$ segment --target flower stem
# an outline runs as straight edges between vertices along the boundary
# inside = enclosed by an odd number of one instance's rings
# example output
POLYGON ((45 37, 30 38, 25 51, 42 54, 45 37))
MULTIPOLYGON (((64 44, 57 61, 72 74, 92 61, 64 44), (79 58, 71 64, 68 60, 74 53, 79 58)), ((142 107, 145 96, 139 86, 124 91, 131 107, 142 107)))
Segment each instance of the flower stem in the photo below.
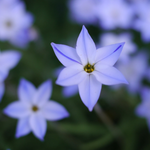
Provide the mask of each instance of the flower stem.
POLYGON ((98 116, 107 127, 117 140, 121 146, 122 144, 123 141, 122 140, 122 135, 120 130, 115 126, 111 120, 104 112, 101 108, 99 104, 97 103, 94 108, 94 109, 98 116))

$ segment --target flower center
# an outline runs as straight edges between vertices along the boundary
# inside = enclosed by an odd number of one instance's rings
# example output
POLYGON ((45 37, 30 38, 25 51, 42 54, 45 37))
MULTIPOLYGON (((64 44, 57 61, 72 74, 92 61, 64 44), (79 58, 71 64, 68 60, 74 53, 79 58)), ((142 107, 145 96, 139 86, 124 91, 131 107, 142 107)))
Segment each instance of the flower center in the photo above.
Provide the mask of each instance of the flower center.
POLYGON ((6 27, 9 28, 12 26, 12 22, 10 21, 6 21, 6 27))
POLYGON ((33 106, 32 109, 32 111, 36 112, 36 110, 37 112, 39 108, 37 106, 33 106))
POLYGON ((94 71, 94 65, 87 64, 84 68, 84 70, 88 73, 90 73, 94 71))

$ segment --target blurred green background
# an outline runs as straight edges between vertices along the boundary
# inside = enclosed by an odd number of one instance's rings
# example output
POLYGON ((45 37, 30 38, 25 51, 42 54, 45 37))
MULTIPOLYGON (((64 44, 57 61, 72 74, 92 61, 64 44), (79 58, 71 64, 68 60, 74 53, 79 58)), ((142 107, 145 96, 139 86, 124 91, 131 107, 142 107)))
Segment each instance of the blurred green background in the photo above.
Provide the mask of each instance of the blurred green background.
MULTIPOLYGON (((39 37, 37 41, 31 42, 27 48, 23 50, 15 47, 6 42, 0 42, 0 50, 14 49, 20 51, 22 54, 22 58, 17 66, 11 70, 8 77, 5 81, 6 90, 0 106, 0 150, 60 150, 134 150, 150 150, 150 136, 147 125, 146 120, 138 117, 135 115, 134 110, 137 105, 140 101, 140 95, 131 96, 123 87, 115 91, 104 85, 98 102, 107 116, 108 116, 113 123, 119 134, 115 130, 113 134, 107 126, 98 116, 95 111, 89 112, 82 102, 78 94, 76 96, 69 98, 64 98, 61 93, 62 87, 55 84, 56 78, 57 78, 54 74, 55 69, 61 66, 61 64, 55 55, 50 44, 52 42, 69 45, 75 47, 76 40, 81 30, 82 26, 74 23, 69 20, 69 11, 67 7, 67 0, 24 0, 27 11, 31 12, 35 17, 34 26, 37 30, 39 34, 39 37), (19 139, 15 139, 15 135, 17 120, 6 116, 2 112, 5 107, 13 101, 18 100, 17 91, 20 78, 24 78, 32 82, 37 87, 43 82, 51 78, 53 82, 53 91, 51 99, 56 101, 63 105, 67 109, 70 114, 70 117, 56 122, 48 122, 48 128, 43 142, 37 139, 32 133, 19 139)), ((104 31, 95 26, 89 25, 87 28, 91 36, 95 42, 98 42, 98 37, 104 31)), ((139 47, 143 46, 138 33, 132 30, 130 30, 135 36, 134 40, 139 47)), ((115 33, 121 32, 121 28, 114 31, 115 33)), ((148 49, 149 44, 145 45, 148 49)))

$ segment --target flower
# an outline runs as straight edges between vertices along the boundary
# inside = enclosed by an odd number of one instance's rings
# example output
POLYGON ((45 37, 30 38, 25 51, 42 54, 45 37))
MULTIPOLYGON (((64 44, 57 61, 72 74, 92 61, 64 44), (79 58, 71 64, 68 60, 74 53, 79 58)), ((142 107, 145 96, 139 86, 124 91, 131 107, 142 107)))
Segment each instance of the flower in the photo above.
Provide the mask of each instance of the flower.
POLYGON ((99 19, 100 25, 102 28, 107 29, 115 29, 116 27, 125 28, 125 29, 130 27, 132 23, 132 21, 134 14, 134 10, 131 5, 122 0, 103 0, 98 2, 100 3, 97 6, 97 18, 99 19))
POLYGON ((149 30, 150 19, 149 14, 150 16, 150 11, 149 6, 150 8, 150 2, 148 1, 137 1, 139 2, 135 2, 135 10, 137 14, 138 18, 137 16, 136 19, 133 24, 133 29, 134 29, 140 32, 141 33, 141 37, 144 42, 149 42, 150 40, 150 28, 149 30))
POLYGON ((52 121, 54 121, 62 119, 69 116, 69 114, 65 108, 63 106, 56 102, 51 100, 49 101, 52 91, 52 85, 51 80, 47 80, 47 81, 40 85, 38 89, 35 88, 33 84, 28 81, 24 79, 21 79, 20 84, 18 90, 18 94, 19 100, 10 104, 4 109, 4 113, 9 116, 14 118, 18 118, 19 120, 17 125, 16 138, 18 138, 27 134, 32 131, 36 137, 43 141, 44 137, 44 134, 45 136, 47 126, 46 121, 46 119, 52 121))
POLYGON ((143 87, 143 88, 140 93, 141 94, 142 102, 136 107, 135 111, 136 115, 140 116, 141 117, 145 117, 147 119, 149 130, 150 128, 150 88, 148 87, 143 87))
POLYGON ((6 1, 2 0, 4 1, 0 1, 0 8, 3 8, 1 9, 0 10, 0 40, 3 41, 8 41, 13 44, 17 46, 22 47, 26 46, 26 45, 29 41, 29 29, 31 28, 33 21, 33 16, 25 11, 25 7, 24 3, 16 0, 12 1, 13 2, 6 1))
POLYGON ((77 44, 76 49, 73 48, 68 46, 59 44, 51 43, 51 44, 56 55, 59 60, 66 68, 62 70, 56 82, 58 84, 64 86, 78 85, 79 91, 80 96, 84 104, 88 107, 89 111, 92 111, 93 108, 96 103, 97 102, 100 95, 102 84, 109 85, 117 84, 122 83, 127 83, 126 79, 123 76, 117 69, 113 67, 113 66, 117 60, 122 50, 124 43, 121 43, 115 44, 100 48, 97 51, 95 45, 86 28, 83 26, 82 30, 77 40, 77 44))
POLYGON ((70 10, 70 19, 73 21, 75 21, 81 24, 95 24, 97 19, 96 18, 96 12, 97 0, 70 0, 68 6, 70 10))
POLYGON ((21 54, 19 52, 12 50, 8 50, 6 51, 0 52, 0 102, 2 98, 4 93, 5 88, 4 83, 4 81, 8 75, 10 69, 11 69, 16 66, 19 61, 21 57, 21 54))

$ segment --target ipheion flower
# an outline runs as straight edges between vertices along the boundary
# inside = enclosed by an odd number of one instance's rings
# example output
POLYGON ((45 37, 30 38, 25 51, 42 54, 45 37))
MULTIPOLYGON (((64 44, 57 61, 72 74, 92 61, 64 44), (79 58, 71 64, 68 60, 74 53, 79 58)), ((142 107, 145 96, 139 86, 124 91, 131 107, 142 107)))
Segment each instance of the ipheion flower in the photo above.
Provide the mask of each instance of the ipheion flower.
POLYGON ((96 47, 86 28, 83 26, 82 30, 77 40, 76 49, 73 48, 65 45, 52 43, 51 44, 56 55, 59 60, 66 68, 63 69, 60 74, 56 82, 58 84, 64 86, 69 86, 77 84, 79 89, 79 93, 81 98, 83 102, 88 108, 91 112, 92 111, 94 106, 98 100, 100 95, 102 84, 109 85, 123 83, 127 84, 128 83, 122 74, 115 68, 113 66, 116 62, 122 50, 124 43, 119 43, 100 48, 96 50, 96 47))
POLYGON ((19 119, 17 127, 16 135, 16 139, 27 134, 31 132, 31 130, 38 139, 43 140, 45 135, 47 126, 46 121, 47 120, 54 121, 62 119, 68 117, 69 115, 68 111, 60 104, 52 100, 49 101, 52 91, 52 84, 50 80, 48 80, 42 84, 40 85, 38 89, 35 88, 33 84, 28 81, 24 79, 20 80, 20 84, 18 89, 19 101, 14 102, 10 104, 4 109, 4 113, 9 116, 15 118, 19 119))
POLYGON ((21 57, 21 53, 14 50, 8 50, 0 52, 0 102, 2 98, 5 90, 4 80, 7 78, 10 68, 11 69, 17 65, 21 57))

